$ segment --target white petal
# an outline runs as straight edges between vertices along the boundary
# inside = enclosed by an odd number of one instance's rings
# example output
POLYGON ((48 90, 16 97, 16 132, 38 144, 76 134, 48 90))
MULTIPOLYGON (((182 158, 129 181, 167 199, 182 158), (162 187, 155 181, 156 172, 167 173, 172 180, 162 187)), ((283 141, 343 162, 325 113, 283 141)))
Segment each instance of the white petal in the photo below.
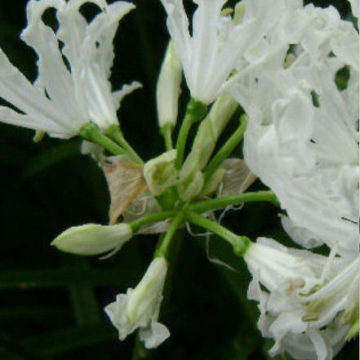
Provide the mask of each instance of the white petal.
POLYGON ((305 228, 303 227, 296 226, 287 216, 283 215, 281 215, 281 219, 282 225, 283 226, 285 230, 294 241, 304 247, 309 249, 312 248, 320 246, 322 243, 321 241, 317 239, 316 235, 311 232, 305 228))
POLYGON ((185 68, 191 65, 191 43, 189 31, 189 25, 188 18, 185 11, 182 0, 161 0, 162 3, 168 15, 167 24, 168 30, 174 42, 184 67, 185 68))
POLYGON ((216 56, 219 50, 220 45, 217 32, 217 25, 221 10, 226 0, 215 0, 211 1, 203 0, 197 0, 198 7, 193 16, 193 33, 191 41, 192 50, 191 59, 191 69, 185 69, 185 74, 188 73, 187 77, 193 98, 200 99, 206 98, 205 92, 211 81, 211 77, 216 76, 213 72, 216 56))
POLYGON ((303 283, 301 291, 306 292, 313 288, 318 282, 316 275, 310 263, 304 258, 287 253, 286 249, 282 245, 279 249, 280 244, 272 240, 268 239, 266 246, 260 242, 264 239, 260 238, 257 243, 253 243, 246 252, 244 258, 252 274, 258 277, 262 284, 270 291, 276 290, 280 286, 284 284, 288 284, 290 290, 293 281, 297 281, 300 278, 303 283))
POLYGON ((130 94, 134 91, 143 87, 143 85, 136 81, 131 82, 133 83, 128 84, 124 84, 121 89, 112 93, 112 96, 115 109, 118 110, 120 107, 121 103, 124 98, 125 97, 130 94))
MULTIPOLYGON (((78 128, 75 124, 70 125, 64 122, 61 115, 54 108, 49 100, 43 95, 39 89, 33 86, 19 70, 12 65, 4 54, 0 49, 0 96, 26 114, 34 120, 34 129, 38 129, 57 133, 61 131, 58 136, 67 137, 77 134, 78 128)), ((23 125, 14 118, 14 114, 11 114, 13 120, 18 122, 17 125, 29 127, 30 124, 27 120, 27 125, 23 125)), ((9 111, 6 116, 10 122, 9 111)))
POLYGON ((39 77, 37 81, 43 85, 53 105, 58 107, 58 111, 61 111, 64 123, 67 123, 69 127, 75 127, 80 128, 83 123, 87 121, 86 114, 80 111, 75 99, 71 76, 64 63, 61 54, 58 41, 52 29, 44 24, 41 18, 46 9, 50 7, 60 8, 64 6, 64 2, 60 0, 59 1, 52 0, 48 1, 30 1, 27 7, 28 25, 21 35, 22 39, 37 52, 39 58, 38 63, 39 77))
POLYGON ((109 78, 114 56, 113 45, 113 40, 120 20, 128 13, 136 7, 130 2, 120 1, 122 2, 116 2, 105 7, 104 11, 97 15, 92 21, 87 28, 82 47, 82 56, 84 59, 85 64, 87 58, 89 62, 93 61, 99 64, 103 70, 107 78, 109 78))
POLYGON ((170 333, 166 326, 158 322, 152 321, 149 327, 140 329, 139 332, 140 339, 144 342, 145 346, 145 348, 149 349, 158 347, 158 346, 170 336, 170 333))
POLYGON ((25 127, 31 129, 48 132, 56 135, 53 137, 67 137, 67 129, 64 128, 55 123, 53 123, 47 119, 45 119, 38 117, 33 117, 25 114, 21 114, 7 107, 0 106, 0 120, 1 122, 17 126, 25 127))
POLYGON ((352 10, 352 11, 354 15, 355 16, 359 18, 359 0, 349 0, 351 4, 352 10))

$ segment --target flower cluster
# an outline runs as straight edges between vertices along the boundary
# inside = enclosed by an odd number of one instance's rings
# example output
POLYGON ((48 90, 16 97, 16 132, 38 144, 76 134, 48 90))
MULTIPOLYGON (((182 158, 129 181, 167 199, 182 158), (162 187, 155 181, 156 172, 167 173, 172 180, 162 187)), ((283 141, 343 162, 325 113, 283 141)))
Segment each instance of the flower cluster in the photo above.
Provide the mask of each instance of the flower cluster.
MULTIPOLYGON (((358 33, 351 23, 342 21, 334 8, 320 10, 311 6, 305 10, 313 25, 300 35, 292 38, 290 43, 294 45, 294 53, 277 53, 277 63, 270 72, 265 70, 251 72, 233 82, 229 89, 230 93, 244 106, 249 118, 249 124, 245 138, 245 158, 251 170, 274 191, 287 215, 282 215, 283 226, 293 240, 308 250, 324 245, 329 257, 320 256, 305 250, 295 252, 299 260, 306 266, 308 272, 311 268, 317 269, 310 277, 299 269, 293 275, 291 270, 295 262, 290 260, 285 267, 274 270, 273 281, 269 283, 269 267, 273 268, 274 264, 261 264, 261 252, 254 252, 260 258, 256 261, 250 251, 248 263, 254 279, 249 289, 249 297, 258 301, 261 312, 259 326, 264 336, 271 337, 276 341, 270 353, 275 354, 287 350, 295 359, 331 359, 338 352, 345 340, 358 332, 359 280, 359 175, 359 61, 357 57, 359 46, 358 33), (337 81, 340 71, 348 72, 348 78, 343 85, 337 81), (282 281, 274 280, 281 275, 282 281), (348 39, 339 45, 343 38, 348 39), (265 292, 259 285, 265 286, 265 292)), ((281 252, 289 251, 282 247, 281 252)))
MULTIPOLYGON (((135 82, 113 93, 109 79, 114 56, 113 41, 118 23, 135 5, 120 0, 109 5, 103 0, 30 0, 27 7, 28 25, 20 37, 38 53, 38 77, 32 85, 0 51, 0 97, 12 105, 0 107, 0 121, 45 132, 54 137, 67 138, 78 135, 95 144, 87 147, 104 172, 111 198, 109 215, 110 225, 89 224, 73 227, 60 234, 52 243, 59 250, 79 255, 114 254, 137 233, 162 233, 152 261, 139 285, 116 296, 116 301, 106 306, 105 311, 123 339, 138 329, 146 348, 156 347, 170 336, 169 330, 158 321, 168 265, 168 253, 176 231, 187 223, 192 223, 220 236, 233 246, 235 254, 243 258, 253 278, 248 290, 248 298, 259 302, 260 318, 257 325, 264 336, 275 340, 270 355, 287 352, 296 359, 331 360, 346 341, 358 334, 360 261, 359 252, 359 34, 353 22, 343 20, 335 8, 318 8, 298 0, 241 0, 232 8, 225 8, 226 0, 193 0, 196 6, 191 25, 182 0, 160 0, 167 14, 167 27, 171 36, 161 68, 156 91, 156 97, 160 131, 164 138, 166 151, 144 163, 125 139, 116 116, 122 98, 141 85, 135 82), (214 210, 240 204, 247 201, 269 201, 283 210, 281 217, 282 226, 298 247, 288 248, 272 239, 260 238, 254 243, 244 236, 237 236, 214 220, 214 210), (174 146, 173 142, 183 73, 190 93, 190 98, 174 146), (219 151, 215 151, 223 131, 241 110, 240 123, 219 151), (99 6, 99 13, 90 23, 81 15, 80 7, 88 1, 99 6), (56 32, 44 23, 42 16, 48 7, 55 8, 59 26, 56 32), (271 191, 245 192, 258 177, 271 191), (185 152, 190 128, 198 122, 199 126, 190 150, 185 152), (244 160, 229 157, 244 138, 244 160)), ((359 3, 350 0, 354 17, 358 17, 359 3)))

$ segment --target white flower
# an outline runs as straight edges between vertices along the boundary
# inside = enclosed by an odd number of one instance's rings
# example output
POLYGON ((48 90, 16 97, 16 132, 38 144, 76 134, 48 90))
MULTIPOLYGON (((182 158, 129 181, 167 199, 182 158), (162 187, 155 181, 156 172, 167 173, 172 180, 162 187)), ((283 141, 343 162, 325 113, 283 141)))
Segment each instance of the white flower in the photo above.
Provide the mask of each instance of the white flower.
POLYGON ((105 0, 96 0, 90 1, 98 6, 100 13, 89 24, 79 10, 88 0, 71 0, 67 2, 63 0, 30 0, 27 6, 28 25, 21 35, 22 39, 38 53, 38 77, 33 86, 10 62, 4 53, 0 49, 0 97, 14 106, 17 110, 4 106, 0 107, 0 121, 11 124, 47 132, 53 137, 66 138, 76 135, 82 125, 88 122, 95 122, 101 129, 105 129, 111 124, 117 124, 116 112, 124 95, 139 87, 138 83, 131 84, 118 91, 112 92, 109 77, 114 55, 112 42, 120 19, 135 7, 132 3, 120 2, 107 5, 105 0), (47 9, 55 7, 59 26, 56 33, 42 21, 42 16, 47 9))
POLYGON ((245 139, 245 157, 251 170, 261 178, 277 195, 282 205, 295 225, 309 230, 330 247, 338 243, 340 253, 358 251, 358 236, 357 227, 359 212, 358 208, 359 190, 358 135, 356 125, 358 118, 356 110, 358 103, 356 94, 358 94, 357 86, 353 87, 351 83, 356 81, 353 74, 348 89, 340 93, 331 77, 336 76, 327 69, 328 74, 313 71, 311 76, 322 76, 321 86, 316 86, 315 90, 319 95, 319 108, 311 104, 311 96, 298 93, 289 94, 288 98, 273 102, 271 115, 273 123, 266 125, 253 124, 249 126, 245 139))
MULTIPOLYGON (((311 33, 305 34, 298 41, 296 58, 292 65, 285 69, 281 66, 273 67, 271 72, 266 69, 250 73, 239 81, 233 83, 229 91, 240 103, 246 111, 249 121, 245 137, 244 157, 252 172, 274 191, 293 224, 289 228, 302 228, 314 235, 311 243, 317 246, 324 243, 331 248, 336 244, 339 254, 348 255, 358 251, 359 183, 359 135, 358 131, 359 109, 359 82, 357 70, 350 67, 349 73, 350 77, 346 89, 340 90, 334 79, 338 71, 346 65, 351 65, 341 53, 338 57, 329 56, 333 45, 333 33, 344 28, 333 24, 333 11, 324 10, 324 18, 329 17, 329 34, 324 29, 312 34, 319 39, 312 42, 323 44, 312 52, 313 47, 307 44, 311 33)), ((347 43, 351 50, 355 44, 347 43)))
POLYGON ((125 223, 121 223, 115 225, 105 226, 97 224, 88 224, 72 227, 68 229, 55 238, 51 244, 61 251, 79 255, 98 255, 113 250, 118 251, 133 235, 131 227, 125 223))
MULTIPOLYGON (((271 350, 272 355, 286 351, 296 359, 311 360, 331 360, 354 331, 358 320, 359 264, 359 235, 358 230, 359 208, 359 124, 358 34, 351 23, 342 21, 334 8, 321 9, 308 6, 297 12, 297 19, 304 19, 307 26, 303 27, 303 22, 294 21, 293 28, 283 40, 283 50, 279 47, 273 54, 272 60, 245 73, 241 73, 232 79, 227 91, 240 102, 246 112, 248 119, 244 151, 246 161, 250 169, 267 185, 274 191, 288 215, 282 217, 283 225, 295 242, 305 247, 310 248, 325 244, 330 250, 329 258, 321 257, 306 251, 290 251, 292 255, 299 257, 300 266, 298 270, 295 261, 285 261, 290 250, 276 246, 279 250, 287 255, 276 255, 274 251, 260 251, 254 246, 250 247, 247 261, 254 278, 249 290, 249 297, 259 302, 261 316, 258 324, 264 336, 275 339, 275 344, 271 350), (336 81, 340 69, 346 70, 345 65, 349 71, 349 78, 341 87, 336 81), (295 45, 291 61, 287 53, 289 44, 295 45)), ((263 46, 280 37, 274 32, 265 40, 263 46)))
POLYGON ((301 250, 290 250, 269 239, 260 239, 261 244, 252 244, 245 255, 245 259, 254 278, 249 288, 248 297, 259 302, 259 307, 261 314, 258 325, 264 336, 273 338, 275 342, 269 354, 274 355, 287 351, 294 359, 313 360, 331 360, 341 348, 352 325, 356 324, 358 320, 359 292, 359 256, 345 259, 325 257, 301 250))
POLYGON ((162 299, 162 293, 167 271, 167 264, 165 258, 159 257, 152 261, 143 278, 135 289, 128 289, 127 294, 117 294, 116 301, 106 306, 105 311, 110 318, 114 326, 118 329, 120 341, 124 339, 138 328, 140 338, 145 344, 145 348, 153 348, 159 345, 170 336, 168 329, 162 324, 157 321, 159 314, 160 306, 162 299))
POLYGON ((192 34, 189 33, 189 24, 182 0, 161 0, 168 15, 167 26, 181 59, 187 83, 193 98, 206 104, 213 102, 219 95, 222 87, 232 72, 238 65, 242 56, 250 49, 254 47, 265 36, 267 32, 279 19, 279 14, 283 13, 285 6, 293 6, 298 2, 288 1, 245 0, 238 4, 236 8, 234 19, 222 12, 222 8, 227 0, 194 0, 198 7, 194 14, 192 24, 192 34))

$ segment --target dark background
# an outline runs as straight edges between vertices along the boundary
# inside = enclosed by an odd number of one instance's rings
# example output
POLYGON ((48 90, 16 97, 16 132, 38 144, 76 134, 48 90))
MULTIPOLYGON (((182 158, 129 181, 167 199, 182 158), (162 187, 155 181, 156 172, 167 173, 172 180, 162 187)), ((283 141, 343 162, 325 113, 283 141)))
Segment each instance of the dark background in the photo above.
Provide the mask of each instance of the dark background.
MULTIPOLYGON (((106 223, 109 197, 102 173, 90 158, 79 154, 80 139, 62 141, 46 138, 39 144, 33 144, 31 131, 0 124, 0 254, 0 360, 25 359, 104 359, 233 360, 256 360, 269 359, 266 351, 272 343, 263 339, 256 328, 257 311, 256 304, 246 299, 246 292, 250 277, 241 261, 233 256, 231 249, 213 237, 210 244, 211 256, 222 259, 236 268, 235 272, 214 264, 207 260, 204 237, 178 236, 178 256, 173 259, 160 319, 171 329, 172 337, 156 350, 146 353, 136 343, 134 334, 122 343, 117 340, 117 333, 104 314, 102 308, 114 299, 115 294, 137 284, 151 259, 156 240, 154 236, 136 237, 111 259, 83 258, 62 254, 49 246, 52 239, 63 230, 73 225, 91 222, 106 223)), ((115 89, 125 82, 139 80, 145 87, 125 99, 119 113, 119 119, 127 138, 145 160, 163 152, 162 141, 157 132, 154 92, 158 72, 168 37, 166 32, 164 12, 159 0, 136 0, 137 9, 122 20, 116 39, 116 60, 114 65, 112 81, 115 89)), ((25 0, 8 1, 0 0, 0 46, 15 65, 31 79, 36 77, 35 54, 20 41, 18 36, 25 23, 25 0)), ((280 228, 276 208, 267 204, 248 205, 239 211, 230 211, 225 218, 226 225, 234 231, 251 237, 268 236, 287 242, 287 238, 280 228)), ((336 359, 357 359, 358 341, 347 345, 336 359)), ((325 6, 332 2, 346 16, 349 10, 347 1, 316 1, 318 5, 325 6)), ((94 13, 95 5, 84 6, 84 12, 90 16, 94 13)), ((48 11, 46 17, 51 23, 53 19, 52 11, 48 11)), ((180 101, 186 102, 187 94, 185 90, 180 101)), ((262 189, 262 184, 255 184, 253 190, 262 189)))

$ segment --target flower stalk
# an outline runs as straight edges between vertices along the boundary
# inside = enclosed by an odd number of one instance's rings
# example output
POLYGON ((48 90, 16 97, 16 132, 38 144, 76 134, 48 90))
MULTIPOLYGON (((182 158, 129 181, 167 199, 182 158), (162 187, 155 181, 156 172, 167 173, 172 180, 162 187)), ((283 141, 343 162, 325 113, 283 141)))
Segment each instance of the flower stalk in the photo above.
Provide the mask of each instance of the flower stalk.
POLYGON ((177 169, 180 169, 183 163, 184 153, 187 139, 189 131, 193 124, 202 119, 206 114, 207 110, 207 106, 201 102, 193 98, 191 98, 187 106, 185 116, 179 132, 178 138, 176 146, 177 154, 175 165, 177 169))
POLYGON ((234 250, 235 254, 239 256, 244 256, 251 243, 251 241, 248 237, 244 236, 239 236, 230 231, 224 227, 194 212, 188 211, 186 214, 186 220, 194 224, 209 230, 215 234, 221 237, 232 245, 234 250))
POLYGON ((243 139, 247 124, 245 115, 240 116, 240 125, 233 135, 231 136, 211 160, 205 170, 204 176, 205 178, 205 182, 209 180, 212 174, 217 170, 224 160, 228 158, 229 156, 242 140, 243 139))
POLYGON ((219 209, 227 207, 227 206, 236 205, 247 202, 259 202, 263 201, 270 202, 274 205, 278 207, 280 206, 279 202, 275 194, 271 191, 260 191, 256 192, 248 192, 230 196, 197 202, 189 207, 190 210, 195 212, 202 213, 219 209))
POLYGON ((139 164, 143 164, 144 162, 143 161, 137 153, 126 140, 121 130, 119 125, 112 124, 106 129, 105 134, 107 136, 118 144, 123 148, 124 148, 130 158, 130 159, 139 164))
POLYGON ((171 218, 175 217, 177 215, 177 211, 164 211, 162 212, 152 213, 140 218, 133 221, 129 223, 129 225, 134 233, 136 233, 142 227, 150 223, 155 222, 162 221, 171 218))
POLYGON ((165 147, 166 151, 169 151, 173 149, 173 144, 172 135, 174 127, 173 124, 169 123, 167 124, 166 124, 160 128, 160 132, 164 139, 165 147))
POLYGON ((114 155, 127 155, 127 151, 103 134, 101 132, 99 128, 96 124, 92 123, 87 123, 81 127, 79 131, 79 135, 85 139, 99 145, 114 155))
POLYGON ((180 210, 174 218, 168 229, 168 230, 165 235, 161 238, 157 248, 154 254, 154 258, 163 257, 163 258, 167 258, 171 242, 177 230, 181 225, 183 223, 184 217, 184 212, 180 210))

